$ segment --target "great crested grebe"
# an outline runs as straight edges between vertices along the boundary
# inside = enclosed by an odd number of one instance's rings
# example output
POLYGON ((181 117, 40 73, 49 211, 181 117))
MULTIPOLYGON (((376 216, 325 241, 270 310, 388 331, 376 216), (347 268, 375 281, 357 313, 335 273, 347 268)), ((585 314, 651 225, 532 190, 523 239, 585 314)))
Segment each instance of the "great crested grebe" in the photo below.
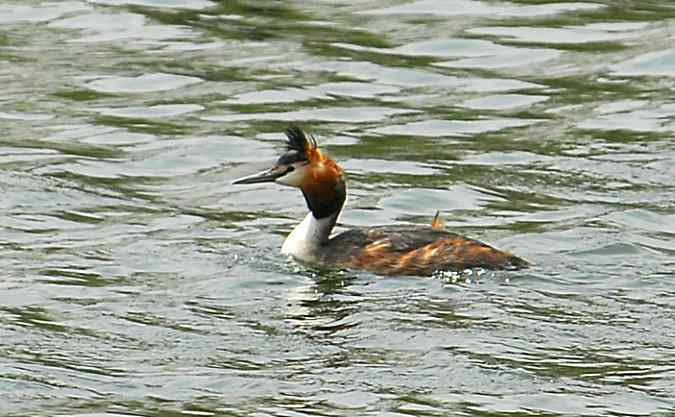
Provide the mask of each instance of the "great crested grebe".
POLYGON ((429 275, 438 270, 463 270, 469 268, 482 268, 498 270, 526 268, 529 262, 506 252, 500 251, 481 242, 442 229, 437 214, 431 226, 381 226, 352 229, 331 237, 331 232, 336 224, 346 198, 346 188, 342 170, 336 163, 321 152, 314 137, 297 127, 290 127, 286 132, 288 149, 278 160, 273 167, 265 171, 235 180, 232 184, 250 184, 272 182, 301 189, 310 211, 301 223, 297 225, 284 242, 280 252, 302 261, 330 266, 364 269, 378 274, 417 275, 429 275))

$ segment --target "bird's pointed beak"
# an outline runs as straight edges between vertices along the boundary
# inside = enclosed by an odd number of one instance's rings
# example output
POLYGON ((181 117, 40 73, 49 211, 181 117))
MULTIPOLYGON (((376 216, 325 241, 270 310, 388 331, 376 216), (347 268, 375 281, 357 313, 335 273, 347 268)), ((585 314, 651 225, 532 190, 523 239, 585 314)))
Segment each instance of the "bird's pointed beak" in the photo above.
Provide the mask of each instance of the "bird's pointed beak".
POLYGON ((289 171, 289 167, 285 166, 276 166, 266 170, 262 171, 258 173, 236 179, 232 181, 232 185, 247 184, 252 184, 270 182, 274 182, 278 178, 284 175, 289 171))

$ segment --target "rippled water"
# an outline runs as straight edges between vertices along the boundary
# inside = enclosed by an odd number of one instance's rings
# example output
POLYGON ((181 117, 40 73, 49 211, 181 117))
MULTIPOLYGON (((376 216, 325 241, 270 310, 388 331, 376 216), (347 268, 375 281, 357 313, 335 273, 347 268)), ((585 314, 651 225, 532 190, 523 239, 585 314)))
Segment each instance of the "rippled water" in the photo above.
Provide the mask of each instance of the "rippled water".
POLYGON ((675 407, 675 260, 675 48, 675 8, 671 2, 580 2, 441 0, 303 1, 112 0, 34 1, 0 2, 0 228, 0 414, 10 416, 382 416, 499 415, 596 416, 673 415, 675 407), (272 161, 282 147, 282 131, 294 121, 315 132, 325 149, 347 169, 350 195, 341 226, 427 222, 439 208, 448 227, 535 261, 536 267, 520 273, 446 274, 429 279, 320 271, 288 261, 277 252, 285 235, 307 210, 298 191, 270 186, 234 187, 229 182, 272 161))

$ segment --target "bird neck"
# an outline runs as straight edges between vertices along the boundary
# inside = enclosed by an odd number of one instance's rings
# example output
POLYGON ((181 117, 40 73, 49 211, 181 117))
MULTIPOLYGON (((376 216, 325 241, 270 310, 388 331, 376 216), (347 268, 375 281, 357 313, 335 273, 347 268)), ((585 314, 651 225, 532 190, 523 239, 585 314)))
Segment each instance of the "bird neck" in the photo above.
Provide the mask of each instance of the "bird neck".
POLYGON ((317 219, 311 211, 305 217, 302 222, 295 227, 285 240, 281 250, 283 254, 289 255, 302 260, 309 261, 315 260, 319 248, 329 240, 331 232, 335 225, 340 212, 339 211, 327 217, 317 219))
POLYGON ((346 199, 346 186, 342 176, 340 176, 329 181, 323 182, 317 184, 313 184, 309 187, 301 188, 304 197, 306 202, 307 206, 316 219, 321 219, 335 215, 340 213, 346 199))
POLYGON ((301 223, 296 226, 286 239, 282 247, 282 253, 304 260, 311 261, 319 248, 328 241, 343 207, 346 197, 346 189, 343 179, 340 179, 328 187, 322 187, 324 192, 320 193, 315 190, 302 190, 308 207, 310 211, 301 223))

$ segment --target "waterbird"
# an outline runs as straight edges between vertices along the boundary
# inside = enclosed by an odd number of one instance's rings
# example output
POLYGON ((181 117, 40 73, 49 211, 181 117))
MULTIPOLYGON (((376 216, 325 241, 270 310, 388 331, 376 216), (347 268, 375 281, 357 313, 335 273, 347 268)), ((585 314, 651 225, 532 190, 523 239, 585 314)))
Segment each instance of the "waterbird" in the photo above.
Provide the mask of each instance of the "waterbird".
POLYGON ((468 269, 513 270, 528 267, 528 262, 508 252, 501 251, 479 241, 444 230, 438 211, 430 226, 398 225, 354 228, 335 235, 331 235, 345 202, 347 192, 343 169, 320 150, 313 135, 296 126, 291 126, 286 130, 287 148, 272 167, 261 172, 234 180, 232 184, 254 184, 271 182, 300 189, 303 195, 309 211, 303 221, 296 226, 284 241, 280 252, 301 261, 324 266, 366 270, 379 275, 409 275, 428 276, 437 271, 462 271, 468 269))

